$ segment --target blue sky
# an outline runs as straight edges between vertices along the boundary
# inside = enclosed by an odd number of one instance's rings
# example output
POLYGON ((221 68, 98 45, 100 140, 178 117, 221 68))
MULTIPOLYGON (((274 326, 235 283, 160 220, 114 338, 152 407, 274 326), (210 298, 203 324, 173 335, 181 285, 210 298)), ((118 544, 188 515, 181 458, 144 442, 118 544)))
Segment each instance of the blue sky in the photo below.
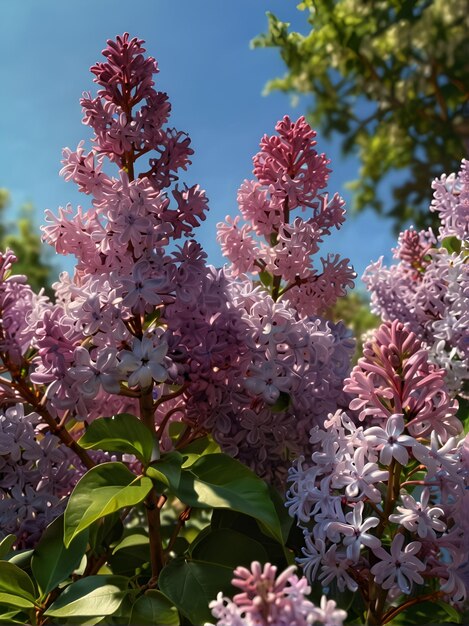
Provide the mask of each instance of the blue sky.
MULTIPOLYGON (((178 0, 135 0, 131 3, 114 0, 0 0, 0 22, 3 28, 0 43, 0 83, 3 87, 0 102, 0 186, 10 190, 15 208, 27 200, 35 205, 38 225, 43 223, 43 211, 67 204, 88 206, 89 198, 78 193, 73 183, 66 183, 58 176, 62 147, 75 148, 80 140, 89 137, 88 129, 82 125, 79 99, 83 91, 96 91, 88 68, 99 59, 106 40, 126 31, 145 40, 147 52, 157 59, 160 69, 156 87, 168 93, 172 106, 171 125, 190 134, 195 152, 190 170, 181 179, 190 184, 199 183, 210 199, 210 216, 197 233, 197 237, 207 250, 211 264, 222 265, 223 259, 216 243, 216 224, 228 214, 236 214, 236 192, 242 181, 251 177, 253 155, 263 134, 273 132, 276 121, 287 114, 295 118, 304 113, 311 101, 304 98, 294 107, 289 97, 283 94, 261 95, 267 80, 284 73, 285 69, 277 50, 250 50, 249 41, 267 27, 266 11, 271 11, 300 31, 307 29, 304 15, 296 10, 296 0, 178 0)), ((368 213, 357 217, 349 215, 346 224, 322 249, 349 257, 360 276, 368 263, 382 255, 389 261, 395 240, 389 223, 368 213)), ((332 159, 329 192, 337 191, 349 199, 344 183, 356 177, 359 165, 355 159, 342 159, 336 143, 323 140, 319 133, 317 149, 332 159)), ((72 259, 57 258, 56 266, 71 271, 72 259)))

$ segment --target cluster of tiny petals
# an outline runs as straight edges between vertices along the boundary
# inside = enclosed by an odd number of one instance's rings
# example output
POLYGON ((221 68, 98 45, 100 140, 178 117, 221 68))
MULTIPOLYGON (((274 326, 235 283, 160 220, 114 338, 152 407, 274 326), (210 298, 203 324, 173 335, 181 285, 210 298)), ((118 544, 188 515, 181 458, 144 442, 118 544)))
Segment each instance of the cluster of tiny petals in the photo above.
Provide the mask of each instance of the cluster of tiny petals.
POLYGON ((231 600, 220 593, 216 599, 209 604, 213 615, 217 619, 216 626, 255 626, 261 624, 268 626, 342 626, 347 615, 345 611, 336 608, 336 603, 323 596, 318 607, 306 598, 311 590, 305 578, 298 578, 294 573, 296 567, 290 566, 277 577, 277 567, 268 563, 263 566, 258 562, 253 562, 250 569, 239 567, 234 570, 233 586, 242 590, 231 600))
POLYGON ((419 337, 430 352, 432 360, 446 370, 451 391, 464 397, 467 393, 469 362, 469 267, 467 252, 469 244, 469 162, 463 159, 459 175, 443 176, 433 183, 434 197, 430 208, 438 213, 441 223, 437 239, 431 230, 418 233, 411 228, 401 233, 394 255, 399 262, 389 267, 384 266, 381 258, 366 269, 363 279, 371 295, 372 310, 386 321, 397 319, 406 324, 419 337), (451 241, 451 252, 446 249, 451 241))
POLYGON ((64 446, 60 446, 58 438, 48 433, 40 432, 40 416, 32 412, 25 416, 23 406, 19 404, 0 411, 0 516, 1 522, 0 539, 10 533, 17 535, 17 547, 29 547, 34 545, 43 530, 64 508, 63 496, 68 495, 76 480, 76 473, 71 467, 71 452, 64 446))
POLYGON ((344 390, 355 397, 350 404, 351 409, 359 412, 360 421, 371 419, 383 423, 393 414, 400 413, 405 414, 409 431, 414 436, 428 436, 434 429, 445 442, 450 436, 458 435, 461 430, 461 424, 456 415, 458 404, 450 395, 447 390, 444 370, 435 366, 429 359, 428 352, 424 349, 414 333, 398 321, 382 325, 374 334, 371 340, 365 343, 362 357, 352 371, 350 377, 345 382, 344 390))
POLYGON ((436 580, 450 601, 457 604, 465 600, 468 590, 461 565, 469 557, 469 543, 458 530, 469 502, 466 495, 469 482, 467 439, 457 440, 462 427, 454 415, 456 407, 444 386, 444 372, 430 365, 417 338, 401 324, 394 322, 380 327, 365 347, 363 357, 353 371, 345 387, 351 397, 351 415, 359 415, 359 421, 340 411, 330 415, 323 428, 316 426, 310 434, 313 451, 308 460, 301 455, 290 470, 286 505, 304 532, 303 556, 297 559, 311 583, 318 581, 325 587, 335 582, 339 590, 356 591, 370 579, 393 598, 410 594, 416 585, 424 585, 426 580, 436 580), (400 478, 418 467, 421 471, 422 480, 400 478))
POLYGON ((331 199, 322 191, 326 186, 329 173, 328 162, 324 154, 319 155, 315 149, 314 132, 302 116, 295 123, 287 116, 276 125, 277 135, 264 136, 260 144, 260 151, 254 158, 254 174, 258 180, 244 181, 238 193, 239 210, 246 223, 242 224, 237 217, 218 224, 218 237, 223 254, 231 261, 233 275, 267 273, 282 280, 284 294, 283 298, 303 315, 318 315, 336 302, 337 298, 344 295, 347 287, 353 287, 355 274, 347 259, 340 259, 338 254, 321 258, 322 269, 314 268, 312 256, 318 252, 320 245, 333 228, 340 228, 344 218, 343 200, 337 193, 331 199), (297 209, 301 210, 301 216, 291 213, 297 209))
POLYGON ((442 175, 440 179, 436 179, 432 184, 434 191, 434 197, 431 204, 430 209, 438 213, 441 221, 440 234, 441 239, 452 236, 456 237, 462 241, 467 241, 469 237, 469 161, 463 158, 458 174, 442 175))

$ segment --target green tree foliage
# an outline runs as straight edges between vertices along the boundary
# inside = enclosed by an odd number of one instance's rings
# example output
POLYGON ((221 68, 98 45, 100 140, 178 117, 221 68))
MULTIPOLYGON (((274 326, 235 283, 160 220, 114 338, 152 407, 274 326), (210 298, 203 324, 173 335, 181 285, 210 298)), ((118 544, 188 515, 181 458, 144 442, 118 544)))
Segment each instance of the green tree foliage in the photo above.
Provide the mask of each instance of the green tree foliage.
POLYGON ((363 337, 367 332, 379 326, 380 322, 380 318, 369 311, 369 301, 367 295, 359 291, 353 291, 338 300, 334 306, 326 312, 325 317, 335 322, 342 321, 351 330, 356 341, 356 347, 353 359, 354 364, 362 355, 363 341, 363 337))
POLYGON ((323 131, 326 137, 336 133, 342 134, 343 153, 357 153, 361 161, 359 179, 350 183, 354 196, 354 207, 357 212, 369 207, 392 218, 397 229, 410 219, 420 227, 429 224, 430 181, 435 177, 458 170, 459 161, 469 153, 469 16, 467 0, 305 0, 297 7, 306 12, 311 29, 307 35, 289 31, 289 24, 268 13, 269 31, 253 40, 254 47, 278 47, 288 69, 287 74, 268 83, 267 90, 279 90, 296 94, 313 94, 314 104, 310 116, 312 123, 323 131), (393 204, 386 210, 378 190, 378 184, 394 172, 389 181, 392 188, 393 204))
POLYGON ((33 218, 34 210, 32 205, 24 205, 20 210, 19 215, 14 225, 9 225, 5 218, 5 212, 10 203, 10 197, 7 189, 0 189, 0 250, 13 249, 18 259, 15 265, 15 273, 24 274, 28 277, 28 282, 36 292, 43 288, 48 296, 52 293, 50 287, 53 276, 53 268, 47 257, 47 252, 36 229, 33 218))

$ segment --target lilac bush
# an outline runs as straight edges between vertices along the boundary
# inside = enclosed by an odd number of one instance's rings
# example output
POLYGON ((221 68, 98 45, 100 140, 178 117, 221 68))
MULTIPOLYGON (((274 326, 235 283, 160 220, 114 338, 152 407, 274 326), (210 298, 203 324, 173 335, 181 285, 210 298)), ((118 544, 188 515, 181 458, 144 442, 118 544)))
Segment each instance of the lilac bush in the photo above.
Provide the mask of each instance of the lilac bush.
POLYGON ((219 626, 340 625, 361 620, 369 626, 393 622, 416 605, 438 604, 451 618, 467 606, 469 543, 469 440, 463 433, 461 406, 468 366, 467 281, 468 165, 464 160, 459 174, 436 181, 433 208, 441 214, 440 235, 409 230, 401 235, 396 252, 399 264, 386 269, 379 260, 364 276, 383 323, 366 341, 361 360, 350 370, 354 341, 343 324, 327 321, 323 315, 353 284, 355 274, 347 259, 319 252, 324 239, 344 222, 344 203, 338 194, 328 196, 329 159, 316 151, 315 134, 303 117, 279 121, 272 136, 264 135, 254 159, 253 180, 243 181, 238 193, 239 214, 218 225, 218 239, 228 264, 215 269, 194 237, 209 205, 202 187, 179 182, 193 154, 188 135, 167 125, 171 109, 167 95, 155 89, 156 60, 144 55, 143 41, 125 34, 107 42, 103 60, 91 68, 100 90, 82 95, 83 122, 94 131, 90 148, 64 149, 61 174, 88 197, 88 208, 60 207, 57 215, 47 210, 43 237, 58 253, 76 256, 74 274, 62 273, 54 287, 55 300, 33 292, 23 276, 14 275, 15 256, 8 250, 0 257, 0 621, 9 623, 200 624, 214 618, 219 626), (294 575, 294 552, 305 576, 294 575))

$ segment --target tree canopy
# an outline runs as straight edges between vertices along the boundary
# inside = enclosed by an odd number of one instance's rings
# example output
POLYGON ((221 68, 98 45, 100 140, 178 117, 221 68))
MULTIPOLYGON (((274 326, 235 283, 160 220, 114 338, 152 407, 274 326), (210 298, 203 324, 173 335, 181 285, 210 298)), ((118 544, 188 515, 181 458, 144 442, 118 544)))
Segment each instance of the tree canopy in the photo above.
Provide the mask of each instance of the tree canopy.
POLYGON ((304 0, 298 8, 306 12, 311 31, 304 35, 290 30, 290 25, 269 13, 268 32, 253 40, 254 47, 278 47, 288 70, 285 76, 269 81, 267 89, 314 96, 309 120, 328 137, 335 133, 341 134, 343 153, 357 153, 361 162, 359 179, 348 184, 354 193, 354 210, 359 211, 370 208, 393 219, 397 230, 409 220, 421 227, 429 224, 432 217, 428 210, 431 194, 430 182, 437 176, 459 170, 460 159, 469 155, 469 14, 466 0, 317 0, 304 0), (378 186, 383 180, 391 186, 393 201, 386 207, 378 186))

